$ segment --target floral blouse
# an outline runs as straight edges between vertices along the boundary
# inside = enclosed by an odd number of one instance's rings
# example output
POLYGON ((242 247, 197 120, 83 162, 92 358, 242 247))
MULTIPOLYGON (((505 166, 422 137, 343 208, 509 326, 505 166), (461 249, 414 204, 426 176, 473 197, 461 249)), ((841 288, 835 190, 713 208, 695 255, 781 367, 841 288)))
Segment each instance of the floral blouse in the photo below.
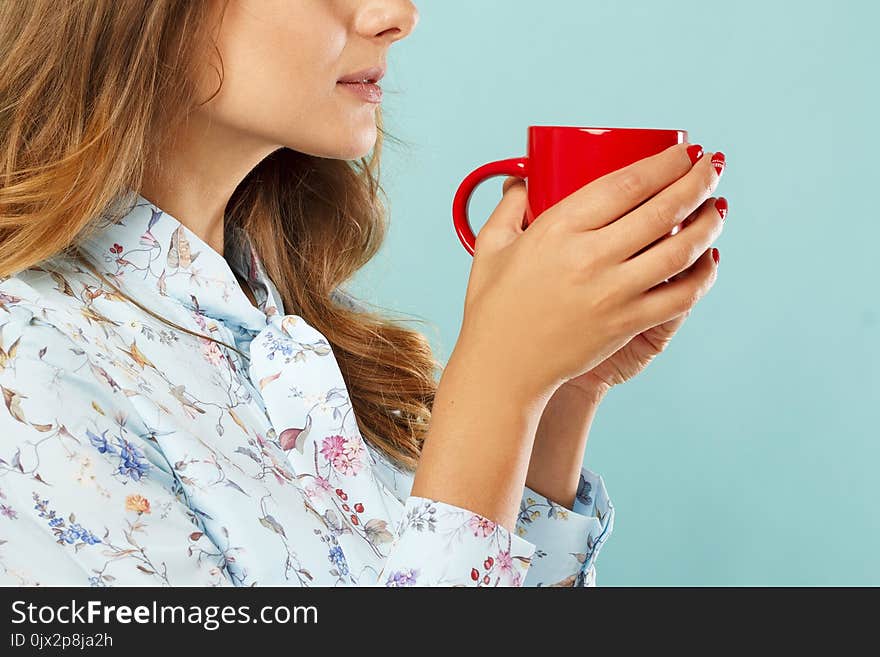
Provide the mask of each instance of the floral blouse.
MULTIPOLYGON (((59 272, 36 266, 0 280, 0 384, 6 408, 0 408, 0 583, 7 585, 126 585, 593 586, 596 555, 612 530, 614 511, 601 477, 584 468, 572 511, 525 487, 514 532, 468 509, 409 494, 413 475, 395 466, 360 436, 345 383, 327 339, 283 303, 245 232, 235 233, 222 256, 180 222, 138 194, 121 222, 110 223, 80 243, 92 263, 129 295, 169 320, 237 347, 247 358, 217 343, 173 329, 135 306, 74 260, 52 259, 59 272), (245 296, 235 272, 253 288, 257 307, 245 296)), ((334 301, 360 308, 346 293, 335 291, 334 301)))

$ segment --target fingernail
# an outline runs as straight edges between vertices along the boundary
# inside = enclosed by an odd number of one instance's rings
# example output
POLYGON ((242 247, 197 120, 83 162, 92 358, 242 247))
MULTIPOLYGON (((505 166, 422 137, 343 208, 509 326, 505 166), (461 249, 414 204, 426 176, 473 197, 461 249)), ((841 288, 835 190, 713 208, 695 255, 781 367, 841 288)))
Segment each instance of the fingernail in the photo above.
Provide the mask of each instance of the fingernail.
POLYGON ((712 252, 712 256, 715 263, 718 264, 720 259, 720 253, 718 249, 713 247, 712 252))
POLYGON ((716 199, 714 204, 722 219, 722 221, 725 219, 728 212, 728 203, 725 197, 720 197, 716 199))
POLYGON ((698 144, 694 144, 689 146, 686 151, 693 165, 702 157, 703 151, 702 146, 698 144))
POLYGON ((719 151, 714 153, 711 162, 719 177, 724 169, 725 165, 725 158, 724 153, 719 151))

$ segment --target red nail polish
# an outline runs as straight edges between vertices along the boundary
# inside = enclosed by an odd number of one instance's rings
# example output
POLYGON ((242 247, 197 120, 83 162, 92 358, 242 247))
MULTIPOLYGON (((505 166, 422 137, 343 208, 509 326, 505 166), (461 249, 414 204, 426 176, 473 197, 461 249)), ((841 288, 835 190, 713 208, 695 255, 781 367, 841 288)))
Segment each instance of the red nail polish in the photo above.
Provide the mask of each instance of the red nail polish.
POLYGON ((695 144, 688 147, 686 151, 693 165, 702 157, 703 153, 702 145, 695 144))
POLYGON ((716 199, 714 204, 723 221, 725 219, 728 212, 728 203, 725 197, 720 197, 716 199))
POLYGON ((719 151, 714 153, 711 162, 719 176, 721 175, 723 170, 725 166, 725 158, 724 153, 719 151))
POLYGON ((712 252, 712 257, 716 264, 718 264, 720 259, 720 253, 718 249, 713 247, 712 252))

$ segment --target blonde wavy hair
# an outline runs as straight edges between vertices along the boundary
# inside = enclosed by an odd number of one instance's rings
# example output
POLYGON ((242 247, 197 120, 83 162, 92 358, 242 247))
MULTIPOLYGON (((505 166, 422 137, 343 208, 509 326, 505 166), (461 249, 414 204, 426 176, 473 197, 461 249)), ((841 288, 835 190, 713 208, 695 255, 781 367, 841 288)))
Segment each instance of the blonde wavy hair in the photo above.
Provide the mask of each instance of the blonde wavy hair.
MULTIPOLYGON (((0 276, 7 277, 58 256, 84 260, 76 242, 98 228, 98 222, 127 192, 140 189, 146 167, 159 167, 163 146, 196 103, 196 71, 212 48, 219 54, 210 27, 211 3, 186 0, 142 0, 136 3, 113 0, 29 0, 0 3, 0 276)), ((328 338, 345 379, 362 436, 403 468, 414 469, 427 431, 436 387, 437 363, 425 336, 358 304, 353 308, 334 299, 332 293, 377 253, 387 231, 387 213, 379 198, 379 162, 384 136, 381 114, 377 111, 379 135, 370 157, 351 162, 311 156, 283 147, 260 162, 239 185, 226 207, 225 222, 246 229, 283 301, 328 338)), ((154 317, 176 329, 219 342, 167 320, 126 295, 92 267, 88 267, 108 285, 154 317)))

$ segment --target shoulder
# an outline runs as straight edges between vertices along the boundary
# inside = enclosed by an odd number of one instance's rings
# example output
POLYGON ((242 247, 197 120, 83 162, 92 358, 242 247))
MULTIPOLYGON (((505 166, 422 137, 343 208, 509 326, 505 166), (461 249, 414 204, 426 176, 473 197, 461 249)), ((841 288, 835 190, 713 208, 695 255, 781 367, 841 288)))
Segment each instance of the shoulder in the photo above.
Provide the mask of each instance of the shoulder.
POLYGON ((42 322, 63 331, 72 316, 79 313, 80 308, 89 304, 95 297, 100 281, 90 273, 68 260, 52 259, 37 264, 30 268, 0 279, 0 309, 13 317, 24 318, 30 313, 32 317, 36 317, 42 322))
POLYGON ((119 388, 93 354, 100 351, 100 341, 82 313, 84 305, 74 288, 77 282, 61 273, 38 269, 30 269, 0 280, 0 386, 6 405, 6 412, 0 410, 0 424, 20 435, 52 426, 53 420, 73 425, 84 415, 94 413, 94 404, 106 407, 129 404, 123 395, 117 395, 119 388))
MULTIPOLYGON (((72 296, 57 295, 58 286, 68 290, 71 285, 58 274, 40 269, 29 269, 0 280, 0 352, 3 362, 2 372, 4 380, 8 382, 15 359, 38 362, 49 353, 49 346, 61 345, 65 348, 73 343, 69 323, 64 319, 75 309, 76 303, 72 296)), ((55 349, 49 358, 55 358, 55 349)))
POLYGON ((116 301, 125 301, 121 296, 109 293, 101 287, 99 279, 70 260, 58 260, 52 259, 0 280, 0 344, 6 352, 19 339, 17 353, 24 361, 33 358, 50 362, 58 367, 74 366, 82 363, 82 355, 87 352, 98 354, 106 350, 107 329, 124 325, 126 317, 131 317, 131 303, 109 303, 111 295, 116 301), (34 353, 24 348, 28 345, 37 349, 34 353))
MULTIPOLYGON (((0 345, 6 350, 17 338, 22 337, 19 353, 25 343, 51 345, 57 348, 53 355, 48 352, 38 353, 41 359, 50 358, 57 366, 82 365, 85 354, 92 363, 103 361, 109 364, 115 360, 109 356, 119 351, 114 345, 127 347, 142 333, 152 341, 156 335, 164 339, 166 326, 133 303, 130 298, 112 289, 77 261, 69 259, 53 259, 0 280, 0 345)), ((194 322, 186 312, 157 294, 148 302, 155 312, 188 326, 194 322)), ((125 283, 125 294, 137 298, 143 296, 143 291, 132 283, 125 283)))
POLYGON ((26 417, 52 417, 72 425, 82 425, 86 417, 104 411, 111 414, 132 413, 131 391, 118 367, 113 338, 116 332, 127 329, 125 317, 133 317, 130 303, 124 311, 122 298, 112 302, 97 299, 105 294, 95 277, 74 265, 50 263, 45 267, 37 266, 0 280, 0 383, 9 415, 3 418, 19 431, 44 421, 22 421, 26 417))

